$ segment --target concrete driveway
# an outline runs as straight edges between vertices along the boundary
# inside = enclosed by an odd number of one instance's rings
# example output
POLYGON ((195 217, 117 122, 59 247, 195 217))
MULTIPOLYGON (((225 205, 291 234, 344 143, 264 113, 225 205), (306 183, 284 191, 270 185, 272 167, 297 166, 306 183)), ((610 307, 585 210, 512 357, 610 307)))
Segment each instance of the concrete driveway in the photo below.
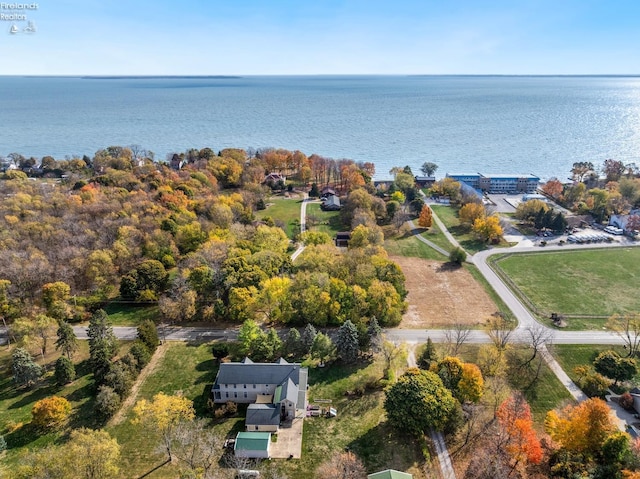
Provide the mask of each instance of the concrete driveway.
POLYGON ((303 431, 303 424, 306 411, 297 411, 295 419, 289 424, 282 425, 278 431, 277 441, 271 444, 270 453, 271 457, 285 459, 292 458, 299 459, 301 455, 303 431))

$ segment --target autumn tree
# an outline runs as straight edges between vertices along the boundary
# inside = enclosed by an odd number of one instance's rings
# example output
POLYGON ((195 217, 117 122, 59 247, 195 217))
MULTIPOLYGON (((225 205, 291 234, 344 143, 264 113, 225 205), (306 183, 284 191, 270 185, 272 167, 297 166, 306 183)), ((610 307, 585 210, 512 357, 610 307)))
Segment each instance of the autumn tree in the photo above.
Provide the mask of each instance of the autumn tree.
POLYGON ((72 458, 73 469, 79 478, 86 479, 108 479, 116 477, 119 473, 120 447, 115 438, 111 438, 107 431, 101 430, 93 430, 85 428, 81 428, 71 432, 69 443, 65 446, 68 448, 68 456, 72 458))
POLYGON ((319 361, 320 365, 324 365, 328 361, 336 355, 336 348, 329 336, 319 331, 315 336, 309 352, 312 359, 319 361))
POLYGON ((559 412, 553 411, 548 412, 545 422, 545 427, 551 438, 569 452, 578 453, 593 457, 597 454, 607 437, 617 430, 610 415, 610 410, 605 402, 597 398, 591 398, 575 406, 569 406, 559 412))
POLYGON ((542 191, 546 194, 550 196, 555 199, 559 198, 563 191, 563 186, 561 182, 556 178, 552 178, 541 186, 542 191))
POLYGON ((11 329, 19 344, 26 345, 37 345, 40 351, 43 361, 47 352, 49 341, 56 329, 57 323, 55 319, 44 314, 38 314, 33 318, 18 318, 13 324, 11 329))
POLYGON ((71 412, 71 406, 68 400, 64 398, 56 396, 53 396, 39 400, 35 403, 32 409, 32 424, 37 427, 43 429, 52 429, 61 426, 68 418, 71 412))
POLYGON ((72 326, 68 323, 62 320, 59 324, 57 332, 56 350, 60 350, 69 360, 79 348, 78 341, 72 326))
POLYGON ((486 212, 484 206, 481 204, 471 202, 473 203, 468 203, 462 206, 459 211, 458 214, 460 221, 465 227, 470 228, 474 225, 476 219, 480 219, 486 217, 486 212))
POLYGON ((67 320, 71 313, 67 301, 70 297, 70 286, 64 282, 58 281, 59 282, 49 283, 43 285, 42 299, 48 315, 58 320, 67 320))
POLYGON ((213 431, 206 419, 196 419, 192 421, 188 420, 179 422, 173 433, 173 455, 179 462, 180 470, 184 472, 182 477, 195 477, 203 479, 213 479, 218 477, 216 466, 222 453, 225 437, 221 434, 213 431))
POLYGON ((397 382, 387 390, 384 405, 388 420, 394 427, 420 437, 431 429, 441 430, 445 428, 457 412, 459 405, 450 392, 443 384, 441 379, 434 373, 412 368, 399 378, 397 382))
POLYGON ((418 221, 419 226, 424 228, 428 228, 432 226, 432 215, 431 208, 425 204, 421 209, 418 221))
POLYGON ((479 218, 475 220, 472 229, 475 235, 484 242, 498 242, 503 234, 503 230, 500 225, 500 221, 498 217, 494 215, 483 218, 479 218))
POLYGON ((543 454, 540 442, 535 431, 529 405, 521 393, 516 392, 503 402, 498 409, 496 414, 502 434, 505 436, 504 441, 504 446, 511 458, 514 465, 525 463, 538 464, 542 460, 543 454))
POLYGON ((448 197, 452 203, 456 203, 460 200, 461 194, 461 184, 453 179, 454 178, 446 177, 441 180, 436 182, 432 185, 431 190, 432 195, 439 196, 448 197))
POLYGON ((330 459, 320 465, 313 476, 319 479, 364 479, 367 477, 365 468, 360 459, 351 452, 343 452, 341 453, 332 455, 330 459))
POLYGON ((170 396, 163 393, 159 393, 154 396, 152 401, 142 400, 137 402, 133 410, 137 421, 150 430, 155 432, 160 435, 163 447, 166 452, 168 457, 168 461, 172 462, 173 458, 172 452, 174 445, 173 441, 175 428, 183 421, 192 421, 195 416, 192 401, 184 397, 175 395, 170 396))
POLYGON ((574 162, 571 171, 574 179, 579 182, 583 182, 586 176, 594 171, 594 166, 592 162, 586 162, 582 161, 580 162, 574 162))
POLYGON ((628 358, 623 358, 616 352, 612 350, 600 352, 594 361, 594 368, 599 373, 614 380, 614 385, 617 385, 619 381, 623 381, 630 380, 637 372, 637 365, 635 359, 627 357, 628 358))
POLYGON ((456 398, 461 402, 465 402, 467 401, 477 403, 481 398, 484 392, 484 380, 481 371, 477 365, 470 363, 463 363, 461 376, 457 386, 457 393, 456 398))

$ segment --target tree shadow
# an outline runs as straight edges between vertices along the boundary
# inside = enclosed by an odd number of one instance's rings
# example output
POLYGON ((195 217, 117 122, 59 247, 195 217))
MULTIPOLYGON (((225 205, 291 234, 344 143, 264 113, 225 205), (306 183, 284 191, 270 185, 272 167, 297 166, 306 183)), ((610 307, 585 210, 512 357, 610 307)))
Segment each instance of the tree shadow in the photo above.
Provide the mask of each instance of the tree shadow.
POLYGON ((46 383, 41 386, 34 389, 29 393, 24 395, 17 401, 11 404, 7 409, 18 409, 28 405, 34 403, 39 400, 52 395, 57 391, 57 386, 46 383))
POLYGON ((161 468, 170 463, 168 459, 163 462, 159 464, 145 473, 139 476, 138 475, 138 479, 142 479, 147 477, 157 470, 161 468))
POLYGON ((29 423, 5 435, 5 437, 8 449, 21 448, 26 446, 33 442, 41 436, 43 433, 29 423))
POLYGON ((438 267, 436 271, 440 273, 443 273, 455 271, 460 269, 461 265, 450 261, 442 263, 439 267, 438 267))
POLYGON ((214 358, 211 359, 203 361, 196 365, 196 370, 199 371, 211 371, 215 370, 218 363, 214 358))
POLYGON ((193 405, 197 415, 200 416, 205 416, 209 411, 208 406, 209 400, 212 396, 211 389, 213 385, 212 383, 208 383, 204 385, 202 393, 198 396, 193 399, 193 405))

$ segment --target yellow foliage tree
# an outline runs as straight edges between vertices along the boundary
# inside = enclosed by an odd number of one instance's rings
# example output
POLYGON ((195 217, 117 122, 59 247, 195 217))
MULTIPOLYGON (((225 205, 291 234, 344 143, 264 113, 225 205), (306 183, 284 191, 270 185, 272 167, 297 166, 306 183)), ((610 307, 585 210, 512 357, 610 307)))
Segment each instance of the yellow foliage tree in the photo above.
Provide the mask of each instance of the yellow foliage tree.
POLYGON ((32 408, 32 424, 38 428, 49 429, 61 426, 68 418, 71 412, 71 406, 68 400, 57 395, 37 401, 32 408))
POLYGON ((473 226, 476 219, 485 217, 486 213, 483 205, 476 203, 467 203, 460 208, 458 215, 461 223, 469 228, 473 226))
POLYGON ((428 228, 432 226, 432 214, 431 210, 429 206, 425 204, 422 208, 420 214, 418 221, 419 226, 424 228, 428 228))
POLYGON ((477 365, 470 363, 464 363, 462 366, 462 371, 459 383, 458 384, 458 394, 460 399, 464 401, 478 402, 482 396, 484 391, 484 380, 481 371, 477 365))
POLYGON ((605 402, 597 398, 593 398, 574 406, 569 406, 560 412, 552 411, 548 412, 545 421, 545 428, 553 440, 557 442, 566 450, 587 455, 593 455, 598 453, 606 438, 618 430, 610 417, 610 410, 605 402))
POLYGON ((68 456, 69 462, 73 467, 73 476, 89 479, 107 479, 117 477, 119 472, 118 463, 120 456, 120 447, 115 438, 111 438, 109 434, 103 430, 93 430, 84 428, 72 431, 69 442, 64 448, 68 456))
POLYGON ((163 393, 159 393, 154 396, 152 401, 142 400, 138 401, 133 410, 136 417, 135 422, 140 423, 145 427, 159 434, 163 445, 168 455, 168 460, 172 461, 173 434, 177 425, 184 421, 191 421, 195 418, 195 414, 192 401, 182 396, 176 395, 171 396, 163 393))
POLYGON ((494 215, 488 217, 478 218, 474 221, 473 227, 473 231, 479 239, 485 242, 497 242, 503 234, 503 230, 501 226, 498 217, 494 215))

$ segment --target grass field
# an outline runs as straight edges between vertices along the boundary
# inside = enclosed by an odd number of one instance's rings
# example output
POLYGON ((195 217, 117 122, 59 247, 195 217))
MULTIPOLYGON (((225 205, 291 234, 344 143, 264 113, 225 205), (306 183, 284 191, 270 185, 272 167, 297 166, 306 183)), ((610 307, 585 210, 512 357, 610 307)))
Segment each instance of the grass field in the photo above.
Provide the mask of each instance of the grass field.
POLYGON ((575 251, 506 255, 495 260, 495 265, 510 278, 524 296, 536 306, 540 315, 547 316, 551 312, 577 316, 601 316, 601 319, 578 321, 571 318, 567 320, 569 328, 578 329, 602 327, 607 317, 616 313, 624 313, 640 310, 640 297, 637 293, 637 285, 640 278, 640 248, 614 248, 575 251))
POLYGON ((479 251, 486 249, 486 244, 476 239, 471 232, 461 225, 458 216, 458 208, 456 207, 439 205, 430 205, 432 209, 444 224, 450 233, 457 239, 460 244, 468 253, 473 254, 479 251))
POLYGON ((137 326, 143 321, 149 319, 157 323, 160 315, 158 306, 154 304, 141 306, 137 305, 122 304, 116 303, 110 303, 105 308, 106 311, 113 326, 137 326))
POLYGON ((297 197, 290 198, 278 197, 272 197, 267 200, 267 209, 256 212, 256 216, 261 219, 267 217, 271 217, 277 226, 281 226, 291 240, 299 233, 300 209, 302 200, 297 197))
POLYGON ((453 249, 453 246, 444 235, 437 225, 435 223, 427 230, 422 232, 421 235, 438 246, 449 252, 453 249))
POLYGON ((340 211, 323 211, 320 207, 320 203, 308 203, 306 208, 307 214, 307 225, 308 229, 327 233, 332 238, 339 232, 349 230, 342 223, 340 219, 340 211))
POLYGON ((419 240, 414 236, 409 236, 400 238, 386 240, 384 246, 387 251, 390 255, 404 256, 443 261, 449 260, 443 255, 419 240))
MULTIPOLYGON (((617 352, 623 357, 627 356, 627 351, 620 346, 602 345, 573 345, 558 344, 550 346, 549 350, 570 378, 575 382, 578 379, 573 370, 579 366, 592 366, 593 362, 599 353, 608 350, 613 350, 617 352)), ((640 380, 640 373, 638 373, 631 382, 636 383, 640 380)))

